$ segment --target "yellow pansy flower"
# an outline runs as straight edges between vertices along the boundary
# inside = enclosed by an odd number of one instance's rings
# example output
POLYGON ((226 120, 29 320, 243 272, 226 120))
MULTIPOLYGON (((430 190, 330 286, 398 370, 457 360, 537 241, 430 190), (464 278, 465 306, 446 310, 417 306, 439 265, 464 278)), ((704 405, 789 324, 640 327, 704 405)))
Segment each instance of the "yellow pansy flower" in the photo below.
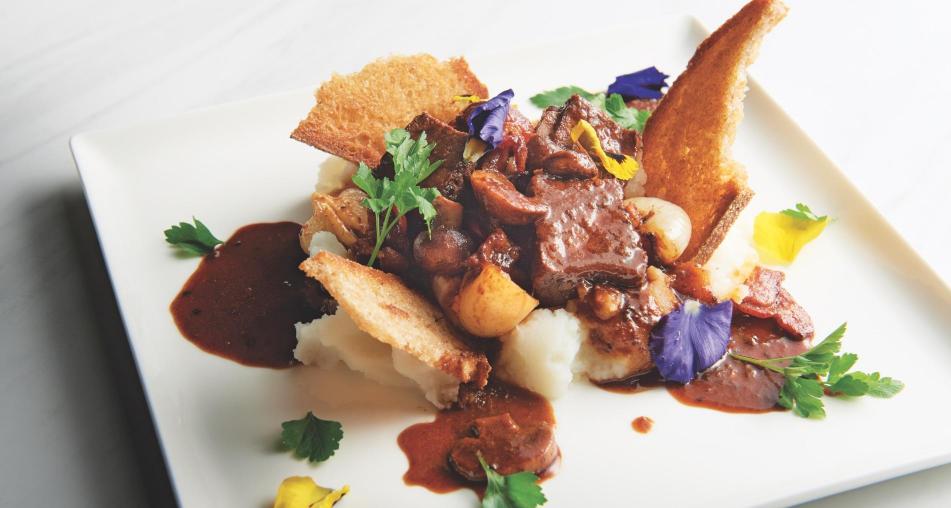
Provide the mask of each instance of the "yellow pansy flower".
POLYGON ((341 489, 334 490, 317 485, 311 477, 295 476, 284 479, 279 488, 272 508, 330 508, 344 495, 349 492, 349 486, 344 485, 341 489))
POLYGON ((626 155, 604 152, 599 138, 593 127, 586 120, 579 120, 570 133, 573 141, 579 143, 590 154, 596 157, 607 171, 621 180, 629 180, 635 175, 639 168, 638 162, 632 157, 626 155))
POLYGON ((787 265, 792 263, 802 248, 821 234, 829 222, 828 216, 816 217, 805 205, 797 204, 797 210, 788 210, 781 212, 762 212, 755 218, 753 242, 762 259, 765 263, 787 265))

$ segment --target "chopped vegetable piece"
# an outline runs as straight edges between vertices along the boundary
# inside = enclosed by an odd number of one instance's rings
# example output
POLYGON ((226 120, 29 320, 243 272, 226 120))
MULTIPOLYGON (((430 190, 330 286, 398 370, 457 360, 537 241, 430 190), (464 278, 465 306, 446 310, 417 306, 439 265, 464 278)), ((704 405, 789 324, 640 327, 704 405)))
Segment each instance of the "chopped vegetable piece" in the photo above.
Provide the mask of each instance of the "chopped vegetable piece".
POLYGON ((729 341, 733 306, 730 300, 714 305, 706 305, 696 300, 687 299, 681 306, 666 316, 662 322, 653 328, 651 333, 650 346, 653 360, 659 372, 665 379, 682 383, 686 383, 694 379, 698 373, 710 367, 725 355, 729 341))
POLYGON ((571 137, 573 141, 578 143, 599 160, 605 169, 620 180, 630 180, 639 169, 639 163, 633 158, 623 154, 617 154, 603 151, 599 137, 593 127, 585 120, 579 120, 571 132, 571 137))
POLYGON ((656 67, 652 66, 626 75, 617 76, 614 82, 608 87, 607 94, 620 94, 626 101, 634 98, 641 99, 659 99, 664 96, 661 89, 668 86, 666 80, 669 76, 659 71, 656 67))
POLYGON ((877 372, 869 374, 860 371, 848 372, 858 359, 857 355, 850 353, 837 355, 841 348, 841 340, 847 328, 844 323, 821 342, 809 350, 797 356, 767 359, 762 359, 731 353, 732 357, 768 370, 785 375, 785 381, 780 394, 779 405, 793 410, 796 415, 807 418, 820 419, 826 416, 822 399, 823 395, 837 396, 841 395, 854 397, 866 395, 881 398, 891 398, 905 388, 902 382, 889 377, 883 377, 877 372))
POLYGON ((278 489, 273 508, 330 508, 345 495, 349 492, 349 486, 346 485, 339 489, 335 490, 317 485, 311 477, 294 476, 284 479, 278 489))
POLYGON ((533 508, 545 504, 547 500, 537 482, 539 478, 534 473, 526 471, 504 476, 493 470, 479 454, 479 460, 486 474, 487 482, 485 493, 482 502, 482 508, 533 508))
POLYGON ((310 412, 303 418, 282 423, 282 431, 281 435, 282 443, 286 448, 293 450, 297 457, 306 458, 311 462, 321 462, 326 460, 335 453, 343 436, 342 426, 339 422, 319 419, 310 412))
POLYGON ((375 217, 375 245, 367 264, 372 267, 387 236, 403 216, 413 210, 418 209, 429 231, 437 212, 432 203, 440 194, 435 188, 422 188, 418 185, 427 178, 441 165, 443 161, 430 162, 429 157, 435 145, 427 143, 425 132, 420 133, 418 140, 414 141, 405 129, 393 129, 385 135, 387 151, 393 158, 394 178, 391 182, 390 178, 377 179, 366 164, 361 162, 352 180, 354 184, 369 195, 361 204, 373 212, 375 217))
POLYGON ((828 224, 829 220, 827 216, 818 217, 805 205, 797 202, 796 209, 788 209, 777 213, 769 212, 762 212, 756 218, 754 224, 754 243, 764 262, 787 265, 793 262, 802 248, 808 243, 818 237, 828 224))
POLYGON ((186 252, 197 255, 205 255, 213 252, 216 246, 223 243, 221 240, 217 239, 201 221, 193 217, 194 225, 184 222, 172 226, 164 231, 166 241, 170 244, 186 252))
POLYGON ((502 140, 504 133, 504 123, 507 117, 511 101, 515 93, 509 88, 494 97, 472 108, 467 119, 468 132, 470 136, 477 137, 494 149, 502 140))

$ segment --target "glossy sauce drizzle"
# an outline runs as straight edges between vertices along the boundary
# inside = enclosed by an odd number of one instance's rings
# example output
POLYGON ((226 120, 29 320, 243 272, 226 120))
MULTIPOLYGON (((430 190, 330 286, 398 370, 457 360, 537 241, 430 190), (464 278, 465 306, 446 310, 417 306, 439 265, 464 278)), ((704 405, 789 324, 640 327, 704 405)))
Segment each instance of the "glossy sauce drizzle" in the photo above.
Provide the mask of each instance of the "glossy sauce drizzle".
MULTIPOLYGON (((469 482, 453 471, 448 461, 448 455, 454 443, 462 437, 467 436, 475 419, 508 413, 517 424, 526 425, 547 422, 554 425, 555 421, 553 409, 546 399, 529 391, 493 380, 485 389, 468 391, 464 385, 460 390, 459 407, 440 411, 432 422, 412 425, 399 434, 397 442, 409 461, 409 467, 403 477, 405 484, 422 486, 433 492, 445 493, 464 488, 472 489, 481 497, 484 491, 484 483, 469 482)), ((542 479, 552 476, 558 460, 542 475, 542 479)))
MULTIPOLYGON (((765 412, 778 409, 777 402, 784 379, 781 374, 768 371, 727 356, 721 363, 686 385, 669 385, 668 390, 676 399, 685 404, 710 408, 728 412, 765 412)), ((795 356, 807 350, 805 341, 788 339, 771 319, 763 319, 737 315, 733 320, 729 349, 743 355, 761 358, 795 356)))
MULTIPOLYGON (((655 371, 636 378, 598 385, 602 389, 618 393, 638 393, 655 387, 664 386, 673 397, 683 404, 736 413, 760 413, 781 409, 776 405, 783 380, 781 375, 745 363, 727 356, 723 361, 686 385, 675 383, 665 383, 655 371)), ((787 338, 772 320, 736 315, 732 323, 729 350, 748 356, 760 358, 772 358, 798 355, 808 349, 804 341, 787 338)))
POLYGON ((299 244, 300 225, 292 222, 254 224, 242 227, 212 254, 205 256, 172 303, 170 309, 180 332, 202 350, 250 366, 285 368, 294 365, 293 350, 296 345, 294 323, 310 321, 323 315, 319 308, 326 300, 319 285, 308 279, 297 267, 306 257, 299 244))

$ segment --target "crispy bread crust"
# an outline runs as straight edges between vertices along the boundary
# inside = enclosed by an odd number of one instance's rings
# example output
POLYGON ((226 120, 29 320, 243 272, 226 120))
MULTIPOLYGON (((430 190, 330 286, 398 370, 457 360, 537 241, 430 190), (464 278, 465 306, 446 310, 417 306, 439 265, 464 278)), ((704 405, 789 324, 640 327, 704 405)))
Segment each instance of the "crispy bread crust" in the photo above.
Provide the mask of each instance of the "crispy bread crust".
POLYGON ((742 117, 742 101, 746 91, 746 68, 753 62, 764 35, 786 15, 787 7, 779 0, 752 0, 701 44, 688 64, 687 68, 676 80, 645 126, 643 164, 648 177, 645 187, 647 195, 663 198, 682 207, 692 220, 692 234, 690 242, 679 260, 702 264, 707 261, 754 194, 746 183, 746 172, 732 160, 730 153, 737 126, 742 117))
POLYGON ((354 262, 328 252, 321 252, 301 263, 300 268, 309 276, 319 280, 359 328, 380 341, 409 354, 430 366, 451 375, 464 383, 472 383, 478 387, 485 386, 491 368, 485 355, 471 350, 458 337, 448 324, 443 313, 425 298, 409 288, 396 276, 354 262))
POLYGON ((358 72, 348 75, 335 75, 315 92, 316 104, 290 137, 327 152, 355 162, 363 162, 375 167, 385 150, 383 134, 391 129, 405 126, 421 112, 426 112, 448 124, 467 104, 453 100, 453 96, 469 94, 487 97, 487 89, 472 72, 464 58, 454 58, 442 63, 426 53, 412 56, 393 56, 371 62, 358 72))

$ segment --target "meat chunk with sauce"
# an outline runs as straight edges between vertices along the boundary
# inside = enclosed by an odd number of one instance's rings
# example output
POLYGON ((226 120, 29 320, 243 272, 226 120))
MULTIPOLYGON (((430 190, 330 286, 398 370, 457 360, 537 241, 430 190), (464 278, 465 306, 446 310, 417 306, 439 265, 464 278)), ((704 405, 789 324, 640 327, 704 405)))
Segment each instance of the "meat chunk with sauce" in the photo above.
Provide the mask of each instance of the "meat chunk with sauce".
POLYGON ((463 438, 456 442, 450 451, 449 462, 453 469, 467 480, 474 481, 484 481, 486 477, 478 458, 479 454, 496 471, 504 476, 524 471, 540 474, 549 468, 558 457, 559 449, 554 438, 554 428, 548 421, 519 426, 507 412, 499 415, 483 417, 474 421, 471 430, 471 436, 463 438))
POLYGON ((607 115, 603 110, 577 95, 573 95, 561 108, 550 107, 544 111, 536 127, 536 135, 528 144, 528 156, 527 163, 529 169, 542 168, 553 174, 585 178, 597 175, 597 167, 595 161, 586 153, 578 149, 571 139, 571 131, 580 120, 585 120, 593 127, 599 138, 602 147, 606 152, 628 155, 639 159, 639 138, 635 131, 622 128, 607 115))
POLYGON ((621 287, 640 287, 644 280, 647 263, 646 253, 639 245, 639 236, 629 215, 622 207, 623 190, 620 182, 613 178, 598 178, 583 180, 563 180, 537 173, 531 180, 530 191, 536 198, 550 207, 550 213, 535 223, 536 239, 534 249, 532 285, 535 296, 546 306, 555 306, 563 304, 574 295, 576 287, 583 281, 588 280, 611 282, 621 287))
POLYGON ((579 288, 579 300, 573 306, 587 331, 576 361, 590 381, 601 383, 621 380, 649 372, 654 366, 649 348, 649 336, 654 325, 679 305, 679 300, 671 288, 669 277, 654 266, 647 269, 647 282, 642 288, 622 290, 605 284, 583 285, 579 288))
POLYGON ((749 291, 746 297, 734 308, 747 315, 760 318, 772 318, 780 328, 798 338, 811 338, 814 334, 814 328, 811 318, 805 310, 793 299, 791 295, 781 284, 785 276, 782 272, 761 267, 757 267, 746 281, 749 291))
POLYGON ((535 198, 529 197, 519 192, 506 176, 496 171, 488 170, 478 170, 471 173, 470 182, 474 196, 488 214, 503 224, 512 225, 527 225, 546 215, 549 207, 535 198))
MULTIPOLYGON (((436 145, 430 157, 432 161, 442 160, 443 162, 437 170, 421 183, 421 187, 434 187, 439 190, 441 194, 452 200, 458 200, 468 178, 475 165, 465 160, 463 156, 468 137, 467 133, 458 130, 424 112, 414 118, 406 127, 412 138, 417 140, 421 132, 425 132, 428 143, 436 145)), ((392 178, 394 173, 391 157, 387 154, 382 159, 379 168, 375 171, 380 175, 392 178)))

